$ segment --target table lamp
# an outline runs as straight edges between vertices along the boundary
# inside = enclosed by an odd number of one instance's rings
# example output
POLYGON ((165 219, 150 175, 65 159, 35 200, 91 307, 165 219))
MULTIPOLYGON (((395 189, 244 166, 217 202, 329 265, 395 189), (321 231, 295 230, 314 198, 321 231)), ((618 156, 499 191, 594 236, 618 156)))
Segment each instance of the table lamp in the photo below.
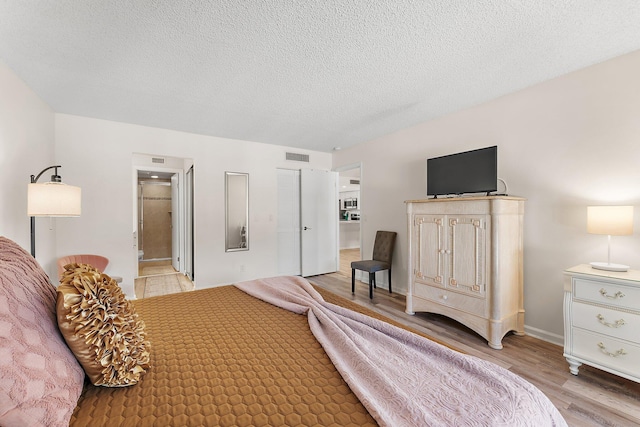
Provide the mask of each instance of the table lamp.
POLYGON ((592 268, 603 270, 623 272, 628 270, 629 266, 611 263, 610 251, 611 243, 611 236, 631 235, 633 232, 633 206, 589 206, 587 209, 587 232, 593 234, 602 234, 608 236, 608 258, 606 263, 602 262, 590 262, 592 268))

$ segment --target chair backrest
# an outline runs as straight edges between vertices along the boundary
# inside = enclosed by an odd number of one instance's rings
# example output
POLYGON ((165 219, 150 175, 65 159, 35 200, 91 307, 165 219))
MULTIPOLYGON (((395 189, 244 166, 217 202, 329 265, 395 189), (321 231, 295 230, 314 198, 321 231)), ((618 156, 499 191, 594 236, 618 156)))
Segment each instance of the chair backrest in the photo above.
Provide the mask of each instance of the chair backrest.
POLYGON ((375 240, 374 244, 373 255, 373 260, 385 262, 391 264, 395 242, 397 234, 396 232, 384 231, 377 231, 375 240))
POLYGON ((99 255, 85 254, 78 255, 71 255, 63 257, 58 259, 57 263, 58 269, 58 276, 61 277, 64 271, 64 266, 71 263, 77 263, 90 264, 99 271, 103 273, 107 266, 109 262, 108 258, 99 255))

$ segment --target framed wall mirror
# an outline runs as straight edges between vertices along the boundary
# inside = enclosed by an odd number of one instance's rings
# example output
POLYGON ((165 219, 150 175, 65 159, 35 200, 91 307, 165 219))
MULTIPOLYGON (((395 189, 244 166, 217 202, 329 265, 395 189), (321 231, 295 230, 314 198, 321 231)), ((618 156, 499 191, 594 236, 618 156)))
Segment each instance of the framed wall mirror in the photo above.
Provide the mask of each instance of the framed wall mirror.
POLYGON ((249 249, 249 229, 248 225, 249 211, 249 173, 225 172, 225 189, 226 215, 225 252, 241 251, 245 251, 249 249))

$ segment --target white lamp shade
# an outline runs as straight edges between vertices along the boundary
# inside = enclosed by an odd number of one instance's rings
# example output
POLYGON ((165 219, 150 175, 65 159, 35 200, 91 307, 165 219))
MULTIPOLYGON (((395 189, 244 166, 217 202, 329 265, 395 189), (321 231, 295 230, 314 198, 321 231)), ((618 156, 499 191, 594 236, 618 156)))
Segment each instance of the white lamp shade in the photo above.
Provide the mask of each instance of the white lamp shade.
POLYGON ((633 206, 589 206, 587 209, 587 232, 593 234, 616 235, 629 235, 633 233, 633 206))
POLYGON ((34 183, 28 184, 28 216, 67 217, 81 216, 81 188, 77 187, 55 182, 48 182, 40 184, 34 183))

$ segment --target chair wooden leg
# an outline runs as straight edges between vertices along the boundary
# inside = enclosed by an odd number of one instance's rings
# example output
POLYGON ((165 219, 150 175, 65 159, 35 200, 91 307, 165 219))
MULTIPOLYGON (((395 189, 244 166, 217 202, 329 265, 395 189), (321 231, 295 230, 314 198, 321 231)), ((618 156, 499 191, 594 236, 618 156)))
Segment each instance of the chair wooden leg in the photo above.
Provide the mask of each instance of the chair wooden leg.
POLYGON ((392 293, 391 278, 391 268, 389 268, 388 272, 389 288, 389 293, 392 293))
POLYGON ((371 300, 373 297, 373 284, 375 281, 375 273, 369 273, 369 296, 371 300))
POLYGON ((356 293, 355 292, 355 269, 352 268, 352 276, 351 280, 352 288, 352 294, 356 293))

